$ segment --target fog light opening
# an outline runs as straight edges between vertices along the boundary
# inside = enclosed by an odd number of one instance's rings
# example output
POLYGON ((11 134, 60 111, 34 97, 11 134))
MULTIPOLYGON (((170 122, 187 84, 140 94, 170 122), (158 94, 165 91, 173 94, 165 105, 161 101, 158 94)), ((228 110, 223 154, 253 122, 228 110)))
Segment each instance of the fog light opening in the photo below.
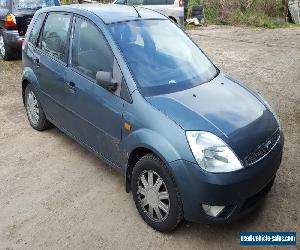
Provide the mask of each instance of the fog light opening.
POLYGON ((222 212, 225 207, 226 206, 214 206, 203 204, 202 203, 202 207, 205 213, 210 216, 215 217, 216 217, 222 212))

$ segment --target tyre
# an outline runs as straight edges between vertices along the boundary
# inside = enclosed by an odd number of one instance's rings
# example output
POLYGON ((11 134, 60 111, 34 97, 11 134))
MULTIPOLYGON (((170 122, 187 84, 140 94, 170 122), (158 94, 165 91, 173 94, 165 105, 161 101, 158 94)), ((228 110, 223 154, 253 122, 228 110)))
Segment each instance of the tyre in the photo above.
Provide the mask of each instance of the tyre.
POLYGON ((194 17, 197 18, 199 22, 199 23, 204 24, 204 16, 202 15, 198 15, 194 17))
POLYGON ((2 31, 0 29, 0 57, 4 60, 9 60, 13 59, 14 53, 13 54, 13 49, 9 47, 10 46, 6 43, 4 38, 3 35, 2 31))
POLYGON ((156 230, 163 232, 169 232, 175 229, 183 219, 182 203, 178 189, 172 177, 164 163, 156 156, 152 154, 147 154, 137 162, 133 170, 132 179, 131 183, 132 187, 133 198, 138 211, 141 216, 146 223, 156 230))
POLYGON ((177 20, 173 17, 169 17, 170 20, 177 24, 177 20))
POLYGON ((47 120, 45 114, 43 110, 40 102, 35 91, 30 84, 28 84, 25 91, 25 107, 28 119, 31 126, 33 128, 36 130, 41 131, 46 129, 49 128, 50 123, 47 120))
POLYGON ((192 16, 203 15, 203 11, 192 11, 192 16))
POLYGON ((192 7, 192 12, 195 11, 199 11, 203 12, 203 6, 197 5, 193 6, 192 7))

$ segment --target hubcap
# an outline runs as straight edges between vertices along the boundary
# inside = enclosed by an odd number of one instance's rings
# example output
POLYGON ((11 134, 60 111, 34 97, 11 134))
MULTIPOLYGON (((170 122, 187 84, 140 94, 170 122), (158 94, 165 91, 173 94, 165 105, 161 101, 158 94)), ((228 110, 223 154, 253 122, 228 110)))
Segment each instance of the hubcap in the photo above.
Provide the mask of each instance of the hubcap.
POLYGON ((0 35, 0 51, 2 58, 5 54, 5 51, 4 40, 2 35, 0 35))
POLYGON ((26 100, 27 106, 27 110, 28 116, 32 124, 37 125, 37 124, 39 120, 39 108, 38 103, 36 97, 32 91, 30 91, 27 96, 27 102, 26 100))
POLYGON ((155 172, 151 170, 145 170, 140 176, 138 180, 138 189, 137 191, 140 204, 143 210, 148 216, 151 219, 158 222, 164 221, 168 217, 170 208, 170 203, 168 191, 164 182, 162 178, 155 172))

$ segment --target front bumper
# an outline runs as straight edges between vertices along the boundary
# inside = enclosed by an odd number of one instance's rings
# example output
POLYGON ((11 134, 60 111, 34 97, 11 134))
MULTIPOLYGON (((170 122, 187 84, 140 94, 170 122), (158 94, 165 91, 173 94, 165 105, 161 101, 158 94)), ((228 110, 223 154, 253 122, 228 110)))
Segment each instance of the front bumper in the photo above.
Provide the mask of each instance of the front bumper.
POLYGON ((19 35, 18 30, 3 30, 3 37, 5 41, 8 46, 14 49, 21 50, 22 44, 23 39, 24 41, 24 37, 19 35))
POLYGON ((196 164, 182 160, 175 161, 169 164, 173 172, 176 183, 181 193, 185 220, 196 222, 227 222, 241 217, 256 207, 271 188, 277 171, 281 163, 283 146, 283 134, 281 133, 280 139, 277 144, 269 154, 263 159, 254 165, 245 169, 236 172, 228 173, 209 173, 204 171, 196 164), (225 209, 216 217, 212 217, 207 215, 202 208, 202 204, 214 206, 225 206, 225 209))

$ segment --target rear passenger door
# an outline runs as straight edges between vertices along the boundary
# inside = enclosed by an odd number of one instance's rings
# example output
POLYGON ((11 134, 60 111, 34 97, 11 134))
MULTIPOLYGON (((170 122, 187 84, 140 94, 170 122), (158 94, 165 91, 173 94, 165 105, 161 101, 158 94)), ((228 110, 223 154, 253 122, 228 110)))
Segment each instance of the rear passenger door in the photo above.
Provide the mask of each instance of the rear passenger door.
POLYGON ((68 128, 69 118, 65 108, 65 96, 69 86, 66 86, 64 79, 67 69, 68 45, 68 39, 72 15, 60 12, 54 12, 48 14, 39 40, 39 44, 33 59, 36 69, 36 74, 39 81, 41 92, 43 96, 43 107, 49 119, 53 121, 58 126, 64 129, 68 128))
POLYGON ((97 26, 88 20, 80 17, 75 17, 73 34, 71 38, 71 49, 70 66, 66 77, 66 81, 69 85, 69 90, 66 96, 66 105, 69 109, 72 117, 72 122, 69 127, 71 134, 96 153, 104 157, 119 166, 121 158, 120 151, 121 130, 123 122, 122 113, 124 101, 121 97, 127 89, 119 66, 104 36, 97 26), (113 78, 118 81, 118 89, 113 93, 105 89, 96 82, 96 73, 101 70, 112 73, 113 78))

